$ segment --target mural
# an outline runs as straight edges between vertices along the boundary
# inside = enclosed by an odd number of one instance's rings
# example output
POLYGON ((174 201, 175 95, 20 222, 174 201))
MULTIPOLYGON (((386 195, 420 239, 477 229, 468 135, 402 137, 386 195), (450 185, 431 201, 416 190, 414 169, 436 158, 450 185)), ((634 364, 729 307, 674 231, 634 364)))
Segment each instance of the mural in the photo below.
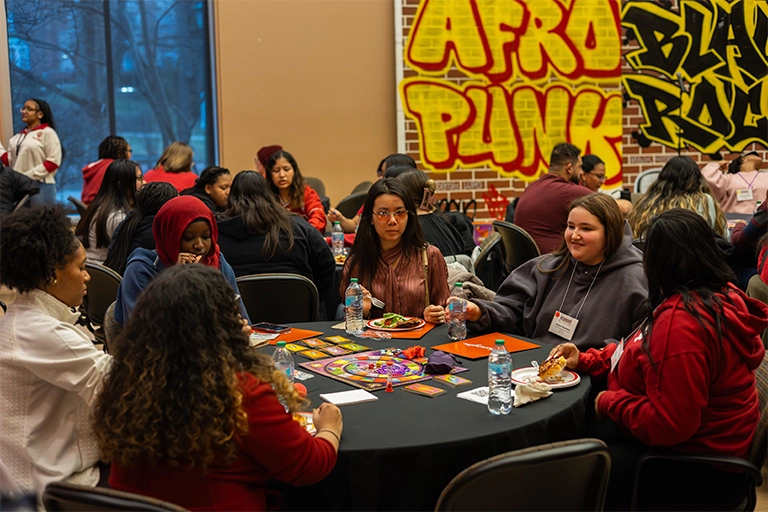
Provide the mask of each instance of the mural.
POLYGON ((609 173, 606 188, 620 186, 622 119, 620 6, 618 0, 423 0, 419 5, 405 48, 405 62, 419 75, 406 78, 400 83, 400 94, 406 115, 417 124, 421 161, 425 168, 435 171, 450 171, 462 167, 489 167, 504 175, 532 181, 547 169, 549 155, 554 144, 561 141, 573 142, 585 152, 598 154, 605 162, 609 173))
POLYGON ((690 146, 703 153, 712 154, 724 148, 736 153, 755 141, 768 147, 768 2, 756 0, 679 0, 679 12, 674 12, 658 4, 642 0, 627 0, 622 11, 622 24, 627 30, 627 40, 637 41, 639 49, 627 53, 625 57, 632 69, 643 74, 626 74, 621 78, 627 97, 638 101, 644 118, 638 143, 646 147, 651 141, 674 148, 690 146))

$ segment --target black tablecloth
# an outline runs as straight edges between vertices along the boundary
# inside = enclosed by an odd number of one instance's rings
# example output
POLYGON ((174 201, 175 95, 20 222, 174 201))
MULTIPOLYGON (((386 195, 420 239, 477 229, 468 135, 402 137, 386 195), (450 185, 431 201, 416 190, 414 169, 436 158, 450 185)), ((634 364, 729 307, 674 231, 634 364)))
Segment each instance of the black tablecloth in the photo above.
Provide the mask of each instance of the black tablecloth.
MULTIPOLYGON (((580 384, 572 388, 556 390, 551 397, 512 410, 508 416, 492 416, 484 405, 457 398, 456 393, 487 385, 487 359, 473 361, 464 359, 462 364, 470 370, 459 375, 472 380, 472 384, 455 389, 436 382, 424 382, 447 390, 445 394, 431 398, 410 393, 397 386, 392 394, 377 390, 378 401, 342 407, 344 427, 337 465, 330 475, 319 484, 302 488, 276 485, 286 498, 286 510, 433 510, 441 490, 458 473, 475 462, 507 451, 580 436, 584 427, 585 403, 591 387, 589 377, 583 376, 580 384)), ((427 348, 427 356, 433 352, 429 347, 448 341, 447 326, 437 326, 420 340, 355 340, 374 349, 391 347, 404 348, 417 344, 427 348)), ((318 394, 354 389, 345 383, 316 374, 313 378, 304 381, 314 408, 322 402, 318 394)), ((530 366, 531 360, 544 360, 551 348, 544 344, 542 348, 512 354, 514 368, 530 366)), ((325 332, 326 336, 337 334, 349 337, 342 331, 330 329, 334 322, 301 323, 294 326, 325 332)), ((308 359, 295 355, 297 366, 308 359)))

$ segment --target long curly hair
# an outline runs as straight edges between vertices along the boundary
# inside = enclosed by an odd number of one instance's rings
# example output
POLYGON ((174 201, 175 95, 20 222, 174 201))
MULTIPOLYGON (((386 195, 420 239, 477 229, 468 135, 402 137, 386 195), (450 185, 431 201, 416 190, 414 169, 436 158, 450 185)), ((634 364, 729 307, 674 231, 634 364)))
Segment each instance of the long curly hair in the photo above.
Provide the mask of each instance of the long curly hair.
POLYGON ((720 234, 724 233, 727 223, 725 216, 717 201, 713 197, 711 189, 702 176, 698 166, 689 156, 677 156, 670 159, 663 167, 656 181, 651 185, 646 194, 642 196, 632 210, 628 219, 636 238, 642 237, 653 216, 673 208, 683 208, 699 213, 720 234), (715 217, 711 218, 709 204, 714 205, 715 217))
POLYGON ((196 466, 204 469, 216 459, 231 463, 238 450, 235 438, 248 432, 248 418, 242 404, 241 374, 250 373, 261 382, 270 383, 292 412, 305 404, 282 373, 276 370, 271 358, 250 348, 248 336, 243 332, 234 291, 218 270, 201 265, 176 265, 164 271, 145 288, 115 345, 114 361, 94 408, 94 427, 102 458, 126 466, 161 462, 190 469, 196 466))

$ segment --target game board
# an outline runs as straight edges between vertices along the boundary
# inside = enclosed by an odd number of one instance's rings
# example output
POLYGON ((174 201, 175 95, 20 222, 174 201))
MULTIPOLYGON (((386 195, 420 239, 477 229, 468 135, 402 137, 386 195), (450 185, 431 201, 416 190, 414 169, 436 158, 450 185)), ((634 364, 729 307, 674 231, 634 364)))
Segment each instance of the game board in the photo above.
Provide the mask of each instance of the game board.
MULTIPOLYGON (((431 375, 424 374, 424 365, 395 355, 388 354, 398 354, 398 349, 390 348, 354 354, 350 354, 322 360, 301 363, 302 367, 323 375, 369 391, 374 391, 384 389, 387 383, 387 361, 393 361, 392 372, 392 386, 400 386, 419 382, 431 379, 431 375)), ((458 371, 467 370, 461 367, 458 371)))

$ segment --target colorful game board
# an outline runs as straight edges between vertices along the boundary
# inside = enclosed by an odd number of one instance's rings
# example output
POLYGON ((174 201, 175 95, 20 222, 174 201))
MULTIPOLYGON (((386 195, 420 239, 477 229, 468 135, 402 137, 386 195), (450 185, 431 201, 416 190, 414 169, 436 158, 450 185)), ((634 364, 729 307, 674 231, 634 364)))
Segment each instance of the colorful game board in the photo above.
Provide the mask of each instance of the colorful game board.
POLYGON ((430 375, 424 374, 422 364, 387 354, 387 352, 397 353, 397 349, 387 349, 370 351, 356 354, 350 354, 322 360, 301 363, 302 367, 323 375, 369 391, 384 389, 387 383, 387 361, 393 361, 392 372, 392 386, 401 386, 431 379, 430 375))

